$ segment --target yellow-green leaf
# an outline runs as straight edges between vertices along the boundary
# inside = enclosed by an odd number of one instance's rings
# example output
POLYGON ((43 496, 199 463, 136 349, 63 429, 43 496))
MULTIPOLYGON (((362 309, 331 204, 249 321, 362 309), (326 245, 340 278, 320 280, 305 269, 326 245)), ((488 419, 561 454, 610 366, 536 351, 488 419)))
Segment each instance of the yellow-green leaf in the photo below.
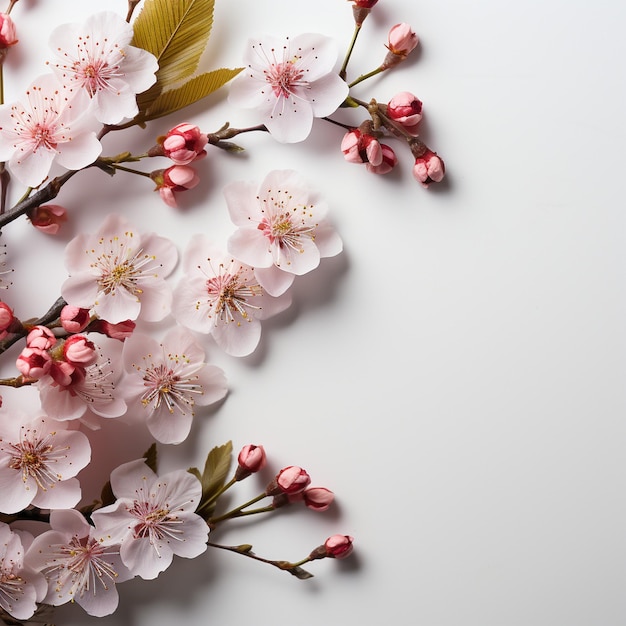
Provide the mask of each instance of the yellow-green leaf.
POLYGON ((199 61, 208 41, 213 23, 214 0, 146 0, 143 8, 133 23, 134 30, 133 45, 151 52, 159 61, 159 69, 157 73, 157 83, 161 89, 166 89, 193 74, 197 69, 199 61))
POLYGON ((149 121, 172 113, 192 104, 214 92, 238 74, 242 68, 230 69, 222 68, 193 77, 179 87, 162 92, 147 109, 143 119, 149 121))
POLYGON ((231 464, 232 442, 230 441, 221 446, 213 448, 208 454, 202 476, 203 492, 203 500, 209 499, 224 483, 231 464))

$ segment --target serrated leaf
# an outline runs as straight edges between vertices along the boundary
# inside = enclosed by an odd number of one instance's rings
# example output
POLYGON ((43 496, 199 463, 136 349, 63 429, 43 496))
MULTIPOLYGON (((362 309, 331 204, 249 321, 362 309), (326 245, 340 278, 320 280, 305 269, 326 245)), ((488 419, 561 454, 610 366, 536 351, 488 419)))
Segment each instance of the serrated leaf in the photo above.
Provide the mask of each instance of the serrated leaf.
POLYGON ((143 8, 133 23, 134 33, 132 45, 142 48, 152 53, 159 61, 159 69, 157 73, 157 81, 161 88, 165 89, 191 75, 197 70, 199 61, 208 41, 213 23, 214 0, 145 0, 143 8))
POLYGON ((192 104, 214 92, 236 76, 243 68, 232 69, 222 68, 198 75, 180 86, 163 92, 148 106, 143 119, 149 121, 172 113, 192 104))
POLYGON ((203 501, 210 500, 213 494, 217 492, 224 483, 231 464, 232 446, 232 442, 230 441, 221 446, 215 447, 209 452, 202 475, 203 501))

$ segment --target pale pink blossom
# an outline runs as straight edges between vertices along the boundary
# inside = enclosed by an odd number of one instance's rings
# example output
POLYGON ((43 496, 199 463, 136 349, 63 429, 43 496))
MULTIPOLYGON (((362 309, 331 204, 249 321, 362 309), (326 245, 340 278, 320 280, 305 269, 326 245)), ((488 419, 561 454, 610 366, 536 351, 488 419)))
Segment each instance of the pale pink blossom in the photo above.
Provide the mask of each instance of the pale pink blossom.
POLYGON ((32 418, 20 415, 7 415, 5 411, 0 420, 0 483, 2 487, 2 497, 0 501, 0 511, 4 513, 15 513, 32 504, 41 508, 71 508, 77 504, 81 495, 80 485, 75 476, 90 460, 91 452, 88 438, 82 432, 66 430, 64 425, 46 416, 32 418))
POLYGON ((302 492, 310 484, 311 480, 310 476, 303 468, 296 466, 287 466, 279 471, 273 480, 267 486, 265 490, 266 495, 278 495, 283 494, 288 496, 302 492))
POLYGON ((40 205, 27 213, 29 219, 33 226, 42 232, 52 235, 58 234, 62 223, 67 220, 67 210, 59 205, 50 204, 46 205, 40 205))
POLYGON ((227 392, 226 378, 221 368, 206 363, 204 351, 189 330, 176 325, 160 342, 149 336, 136 333, 123 343, 123 360, 125 371, 122 388, 129 410, 141 415, 153 437, 161 443, 178 444, 185 440, 189 434, 196 407, 213 404, 224 398, 227 392))
POLYGON ((425 187, 434 182, 439 182, 443 179, 445 172, 445 165, 442 159, 433 151, 427 149, 424 153, 416 158, 412 171, 415 179, 425 187))
POLYGON ((176 165, 187 165, 193 161, 201 159, 207 154, 205 148, 209 139, 206 134, 201 132, 198 126, 187 123, 182 123, 169 130, 166 136, 162 138, 160 142, 164 156, 169 157, 176 165))
POLYGON ((8 162, 8 167, 17 180, 30 187, 38 187, 46 178, 55 162, 67 170, 79 170, 89 165, 100 155, 102 147, 96 135, 97 124, 90 114, 85 112, 84 102, 74 99, 70 103, 68 94, 52 74, 42 76, 32 83, 26 92, 27 104, 17 103, 0 106, 0 160, 8 162))
POLYGON ((26 553, 26 560, 28 565, 45 576, 48 584, 47 593, 42 601, 55 607, 72 601, 78 604, 90 615, 100 617, 113 613, 117 609, 119 599, 116 584, 129 579, 133 576, 122 562, 119 553, 119 545, 104 546, 95 530, 76 509, 50 511, 50 529, 36 537, 26 553))
POLYGON ((163 170, 156 170, 150 173, 150 177, 155 181, 156 185, 155 189, 159 192, 162 200, 169 206, 173 208, 178 208, 176 193, 184 191, 193 188, 199 184, 200 179, 195 170, 190 165, 175 165, 163 170))
POLYGON ((228 240, 228 251, 241 262, 254 267, 259 284, 271 295, 277 296, 283 293, 293 282, 295 275, 302 275, 316 268, 321 258, 335 256, 342 250, 342 240, 327 219, 328 208, 317 192, 313 191, 296 172, 289 170, 276 170, 269 173, 260 185, 250 182, 236 182, 226 185, 224 192, 231 219, 238 228, 228 240))
POLYGON ((83 420, 88 411, 104 418, 118 418, 126 413, 126 404, 118 388, 118 381, 122 373, 122 367, 113 368, 112 362, 119 362, 121 347, 116 341, 103 340, 107 342, 103 349, 103 341, 94 350, 97 356, 96 362, 85 367, 72 365, 64 361, 56 361, 54 367, 38 380, 37 385, 43 410, 51 417, 59 421, 83 420), (64 380, 54 375, 55 369, 64 364, 68 365, 72 368, 64 380))
POLYGON ((264 124, 275 139, 287 143, 299 142, 307 138, 311 131, 314 118, 324 117, 336 111, 348 94, 348 86, 334 70, 338 55, 336 44, 331 38, 317 34, 303 34, 292 38, 281 39, 272 37, 249 40, 244 58, 245 68, 235 79, 230 87, 229 100, 232 105, 253 110, 258 118, 258 122, 264 124))
POLYGON ((194 558, 206 550, 209 530, 208 525, 195 511, 200 502, 202 491, 201 482, 186 470, 176 470, 159 477, 146 464, 142 458, 122 465, 111 472, 110 482, 112 490, 117 499, 115 503, 94 511, 92 517, 98 535, 103 538, 103 545, 121 544, 120 553, 123 562, 133 574, 145 579, 153 579, 170 565, 174 555, 186 558, 194 558))
POLYGON ((242 263, 227 255, 211 243, 205 235, 195 235, 191 239, 183 257, 183 268, 185 275, 174 291, 173 315, 180 324, 194 331, 211 335, 222 349, 233 356, 246 356, 253 352, 259 343, 261 332, 261 321, 286 309, 291 303, 290 293, 272 298, 260 285, 252 267, 242 263))
POLYGON ((80 234, 68 243, 65 253, 65 261, 70 277, 62 284, 61 293, 68 304, 92 310, 100 317, 113 324, 140 318, 146 321, 161 321, 171 310, 171 290, 165 279, 172 271, 177 261, 177 249, 170 240, 152 233, 141 234, 121 216, 113 214, 108 216, 95 234, 80 234))
POLYGON ((25 561, 25 553, 33 539, 31 535, 25 531, 13 531, 8 524, 0 521, 0 608, 17 620, 28 620, 35 612, 37 608, 37 603, 42 601, 46 593, 47 586, 44 577, 29 566, 25 561))
POLYGON ((49 63, 64 85, 76 92, 85 92, 91 100, 95 117, 101 122, 107 124, 116 124, 127 118, 132 118, 139 112, 135 96, 147 89, 155 83, 158 63, 154 55, 145 50, 130 45, 133 35, 133 28, 119 14, 109 11, 92 14, 83 24, 65 24, 58 27, 51 34, 49 43, 58 60, 49 63))

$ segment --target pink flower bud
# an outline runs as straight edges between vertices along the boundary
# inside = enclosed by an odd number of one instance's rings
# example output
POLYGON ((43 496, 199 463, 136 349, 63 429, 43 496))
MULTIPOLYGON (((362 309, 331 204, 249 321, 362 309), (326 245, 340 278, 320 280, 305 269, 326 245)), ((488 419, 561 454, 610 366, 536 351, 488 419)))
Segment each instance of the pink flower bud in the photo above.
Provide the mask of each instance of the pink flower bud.
POLYGON ((372 165, 371 163, 367 163, 366 166, 367 170, 373 173, 380 174, 385 174, 389 172, 397 165, 398 161, 396 154, 391 147, 385 144, 381 144, 382 159, 381 163, 377 166, 372 165))
POLYGON ((187 123, 181 123, 170 130, 166 136, 162 139, 162 144, 164 155, 171 159, 176 165, 186 165, 195 160, 202 158, 207 154, 205 148, 208 140, 207 135, 202 133, 198 127, 187 123))
POLYGON ((23 376, 34 379, 38 379, 48 373, 52 364, 52 359, 47 351, 36 348, 25 347, 21 352, 16 361, 16 367, 23 376))
POLYGON ((432 182, 439 182, 443 179, 445 172, 445 165, 441 158, 433 151, 427 149, 422 155, 416 158, 413 168, 413 175, 416 180, 426 187, 432 182))
POLYGON ((341 143, 341 148, 345 158, 348 162, 355 163, 370 163, 375 166, 382 164, 383 155, 381 146, 379 142, 373 135, 362 132, 359 128, 355 128, 345 134, 341 143))
POLYGON ((263 446, 258 446, 250 444, 242 448, 238 456, 238 466, 235 476, 236 480, 241 480, 251 474, 259 471, 265 467, 266 463, 266 455, 263 446))
POLYGON ((6 303, 0 301, 0 339, 4 339, 9 333, 9 329, 10 329, 15 319, 13 311, 6 303))
POLYGON ((53 360, 49 371, 47 372, 57 385, 66 387, 69 386, 76 381, 76 373, 83 378, 85 377, 82 374, 84 370, 67 361, 63 361, 53 360))
POLYGON ((422 118, 422 103, 416 96, 409 92, 402 92, 397 94, 388 102, 386 112, 389 117, 400 125, 413 136, 417 136, 417 129, 422 118))
POLYGON ((90 311, 88 309, 67 305, 61 310, 60 317, 61 325, 66 332, 73 333, 80 332, 86 328, 90 321, 90 311))
POLYGON ((327 539, 324 545, 326 552, 326 556, 333 558, 341 559, 346 557, 352 553, 353 549, 353 537, 346 535, 333 535, 327 539))
POLYGON ((114 324, 112 324, 105 320, 96 320, 89 325, 89 331, 102 333, 111 338, 123 341, 132 335, 136 325, 134 321, 128 320, 114 324))
POLYGON ((47 234, 56 235, 60 229, 60 225, 67 220, 67 212, 64 207, 57 205, 50 204, 36 207, 27 214, 32 224, 39 230, 47 234))
POLYGON ((410 25, 405 23, 400 23, 392 27, 389 32, 387 47, 391 53, 400 56, 405 57, 417 47, 419 40, 416 34, 412 29, 410 25))
POLYGON ((82 335, 73 335, 66 340, 63 345, 63 356, 66 361, 76 366, 86 367, 96 362, 98 358, 98 355, 95 344, 82 335))
POLYGON ((8 48, 18 43, 18 39, 16 37, 16 31, 15 26, 10 16, 5 13, 0 13, 0 50, 4 51, 8 48))
POLYGON ((44 326, 35 326, 28 334, 26 338, 26 343, 27 347, 42 350, 47 350, 53 347, 58 340, 51 330, 44 326))
POLYGON ((356 6, 362 8, 371 8, 379 1, 377 0, 350 0, 353 1, 355 7, 356 6))
POLYGON ((295 494, 304 490, 310 483, 311 479, 307 472, 303 469, 297 466, 288 466, 280 471, 275 478, 267 487, 265 493, 268 495, 277 495, 281 493, 288 495, 295 494))
POLYGON ((322 487, 311 487, 305 489, 302 493, 302 499, 307 507, 317 511, 326 511, 334 500, 334 495, 332 491, 322 487))
POLYGON ((175 165, 165 170, 156 170, 150 174, 151 178, 156 182, 156 190, 158 190, 163 201, 170 207, 177 208, 177 204, 175 196, 175 192, 183 191, 195 187, 200 181, 199 177, 194 169, 187 165, 175 165))

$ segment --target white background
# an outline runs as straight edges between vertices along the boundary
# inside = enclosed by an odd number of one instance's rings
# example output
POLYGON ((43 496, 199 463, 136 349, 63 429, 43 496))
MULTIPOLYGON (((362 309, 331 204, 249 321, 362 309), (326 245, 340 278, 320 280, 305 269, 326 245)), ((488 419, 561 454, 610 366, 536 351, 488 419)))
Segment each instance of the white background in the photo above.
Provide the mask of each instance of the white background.
MULTIPOLYGON (((202 463, 209 448, 232 439, 236 451, 246 443, 264 444, 270 458, 266 474, 241 485, 231 502, 256 494, 281 466, 298 464, 336 494, 337 505, 324 515, 297 508, 254 523, 239 520, 212 540, 223 543, 252 543, 259 555, 296 561, 336 532, 355 536, 353 559, 311 563, 312 581, 302 581, 237 555, 214 550, 193 561, 179 559, 156 581, 133 580, 120 586, 121 606, 112 618, 88 619, 77 605, 64 608, 58 624, 118 626, 205 625, 419 624, 425 626, 620 626, 626 623, 626 564, 624 478, 626 339, 624 172, 626 89, 624 78, 626 4, 613 0, 532 0, 525 3, 381 0, 364 26, 348 71, 351 78, 380 64, 389 27, 408 21, 422 39, 419 50, 401 67, 358 86, 354 95, 385 101, 402 89, 414 92, 424 101, 423 139, 447 161, 447 181, 424 190, 411 176, 411 158, 404 146, 394 142, 400 161, 396 172, 381 178, 343 160, 339 147, 342 130, 320 120, 306 143, 280 146, 265 135, 244 135, 236 140, 248 150, 240 158, 215 151, 201 165, 202 185, 181 196, 178 212, 163 205, 148 179, 88 171, 73 178, 57 199, 70 210, 71 220, 58 239, 42 236, 22 221, 4 232, 15 283, 5 298, 25 317, 40 315, 54 300, 66 275, 61 256, 66 242, 81 229, 92 233, 107 212, 120 211, 143 229, 174 237, 181 251, 193 232, 206 232, 223 242, 232 230, 220 189, 230 180, 261 180, 270 169, 295 168, 322 190, 345 245, 344 253, 295 283, 293 308, 264 326, 262 344, 252 357, 237 360, 210 346, 208 359, 224 368, 232 391, 222 406, 199 420, 188 443, 162 453, 163 470, 202 463)), ((334 37, 343 52, 352 34, 351 4, 342 0, 218 0, 204 68, 239 66, 248 35, 318 32, 334 37)), ((125 15, 126 1, 20 0, 13 13, 22 41, 5 68, 7 100, 45 68, 48 29, 108 7, 125 15)), ((104 152, 142 151, 173 124, 189 120, 212 132, 226 121, 241 127, 248 123, 247 112, 229 109, 223 92, 181 114, 109 139, 104 152)), ((111 440, 105 457, 96 456, 89 475, 97 481, 110 464, 142 453, 146 445, 106 428, 111 440)), ((341 111, 335 118, 358 125, 361 112, 341 111)))

